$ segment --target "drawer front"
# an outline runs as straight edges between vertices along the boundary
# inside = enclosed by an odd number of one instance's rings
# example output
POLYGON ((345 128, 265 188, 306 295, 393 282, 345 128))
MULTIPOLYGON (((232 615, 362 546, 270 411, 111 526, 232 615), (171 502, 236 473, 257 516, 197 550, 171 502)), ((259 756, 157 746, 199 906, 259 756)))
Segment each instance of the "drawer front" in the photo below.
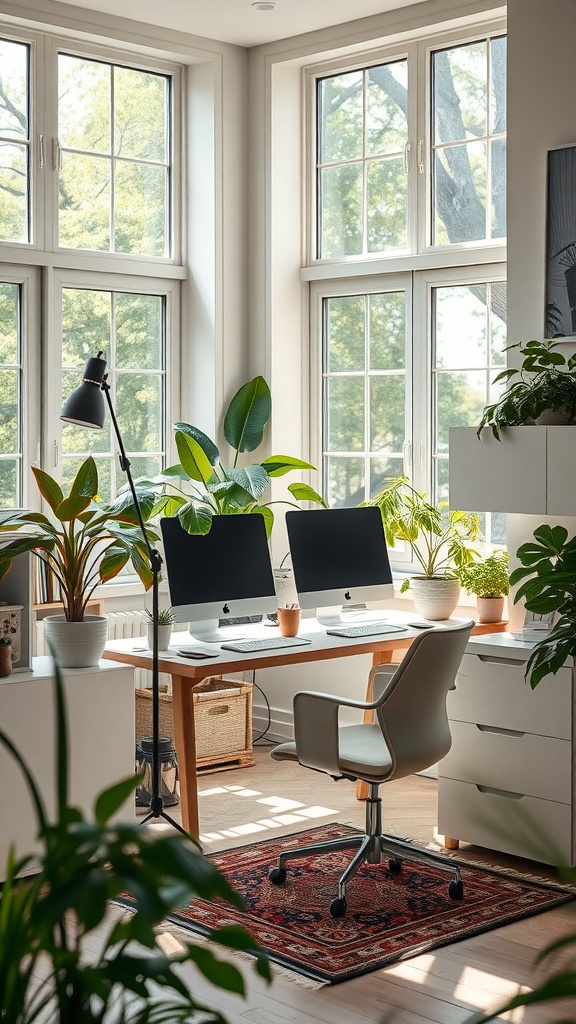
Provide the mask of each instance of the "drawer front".
POLYGON ((543 679, 533 691, 524 680, 524 662, 508 662, 500 658, 466 653, 463 658, 454 689, 448 694, 448 712, 450 719, 472 722, 565 739, 571 739, 573 722, 572 683, 572 670, 564 667, 556 675, 543 679))
POLYGON ((572 799, 572 754, 571 745, 567 740, 538 736, 528 733, 497 731, 493 728, 460 722, 451 722, 452 746, 447 756, 439 764, 439 775, 456 780, 464 781, 564 803, 570 803, 572 799))
POLYGON ((482 791, 472 784, 441 778, 438 785, 438 831, 442 835, 513 855, 525 857, 544 863, 576 866, 576 860, 572 834, 572 813, 569 805, 526 796, 519 799, 507 796, 495 791, 482 791))

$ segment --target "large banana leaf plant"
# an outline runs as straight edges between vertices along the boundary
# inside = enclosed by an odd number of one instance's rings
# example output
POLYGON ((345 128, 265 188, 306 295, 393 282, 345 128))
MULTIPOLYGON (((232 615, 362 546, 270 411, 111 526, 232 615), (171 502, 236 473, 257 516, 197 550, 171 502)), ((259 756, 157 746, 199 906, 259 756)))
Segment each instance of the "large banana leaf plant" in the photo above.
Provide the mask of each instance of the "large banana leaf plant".
MULTIPOLYGON (((239 466, 240 453, 253 452, 263 441, 264 431, 271 414, 271 397, 269 387, 262 376, 258 376, 241 387, 232 399, 225 414, 223 428, 226 440, 234 452, 233 464, 228 469, 223 465, 218 447, 204 432, 190 424, 179 422, 174 425, 176 442, 180 463, 162 473, 163 492, 154 511, 167 516, 177 515, 187 533, 205 535, 210 531, 213 515, 248 513, 255 512, 264 515, 268 536, 271 531, 274 519, 272 502, 263 500, 271 478, 279 477, 292 471, 315 470, 311 464, 295 457, 283 455, 271 456, 261 461, 239 466)), ((289 485, 288 490, 296 502, 309 501, 325 506, 324 500, 309 484, 297 482, 289 485)))
MULTIPOLYGON (((98 502, 98 471, 94 460, 90 455, 80 467, 66 496, 56 480, 43 470, 32 467, 38 489, 50 508, 52 516, 29 511, 16 510, 0 513, 0 534, 26 530, 26 535, 20 536, 0 547, 0 579, 8 573, 15 557, 29 550, 49 566, 59 588, 64 613, 68 621, 82 621, 87 604, 97 585, 113 580, 130 560, 147 591, 152 584, 152 574, 134 503, 130 491, 124 489, 109 505, 98 502)), ((150 518, 157 496, 151 487, 136 484, 137 493, 144 523, 150 518)), ((151 542, 158 539, 157 534, 147 526, 147 536, 151 542)))

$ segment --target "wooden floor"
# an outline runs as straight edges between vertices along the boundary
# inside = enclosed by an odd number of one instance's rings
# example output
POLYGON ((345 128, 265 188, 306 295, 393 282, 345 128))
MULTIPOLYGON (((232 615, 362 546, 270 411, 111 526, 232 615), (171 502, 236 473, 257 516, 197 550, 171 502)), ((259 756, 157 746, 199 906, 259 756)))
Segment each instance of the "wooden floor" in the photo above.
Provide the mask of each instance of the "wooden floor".
MULTIPOLYGON (((237 961, 247 977, 248 994, 245 1000, 220 993, 196 975, 193 980, 195 993, 219 1009, 235 1024, 460 1024, 516 993, 519 986, 531 987, 540 976, 532 967, 537 952, 554 938, 576 928, 576 905, 570 904, 557 909, 414 958, 342 984, 309 990, 277 974, 270 986, 258 979, 249 966, 237 961)), ((301 830, 311 825, 333 821, 363 825, 364 807, 355 800, 354 787, 345 781, 334 783, 328 778, 288 763, 271 762, 266 746, 256 750, 257 766, 202 776, 199 781, 201 836, 206 853, 301 830)), ((412 777, 385 786, 384 830, 435 846, 436 781, 422 777, 412 777)), ((561 1001, 555 1005, 516 1011, 514 1017, 500 1018, 534 1024, 576 1020, 576 1001, 561 1001)), ((462 856, 474 861, 507 866, 544 877, 554 877, 551 869, 467 845, 461 851, 462 856)), ((176 819, 178 808, 169 808, 176 819)))

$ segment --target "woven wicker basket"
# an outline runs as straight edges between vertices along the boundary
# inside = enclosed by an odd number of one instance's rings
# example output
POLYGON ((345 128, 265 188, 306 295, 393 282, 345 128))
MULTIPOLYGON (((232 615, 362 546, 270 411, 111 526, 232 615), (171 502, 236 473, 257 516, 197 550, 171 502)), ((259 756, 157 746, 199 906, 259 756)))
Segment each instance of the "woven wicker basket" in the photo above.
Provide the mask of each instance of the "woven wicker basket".
MULTIPOLYGON (((215 677, 208 677, 195 687, 193 692, 196 744, 196 761, 199 768, 223 769, 254 764, 252 742, 252 684, 215 677)), ((136 741, 144 735, 152 735, 152 689, 136 689, 136 741)), ((174 737, 172 696, 162 691, 159 696, 159 730, 162 737, 174 737)))

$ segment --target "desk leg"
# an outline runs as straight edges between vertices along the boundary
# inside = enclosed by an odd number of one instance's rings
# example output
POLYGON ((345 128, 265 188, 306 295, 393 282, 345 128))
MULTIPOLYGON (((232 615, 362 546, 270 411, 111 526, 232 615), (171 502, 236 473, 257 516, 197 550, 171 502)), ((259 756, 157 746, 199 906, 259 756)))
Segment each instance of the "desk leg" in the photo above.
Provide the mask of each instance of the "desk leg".
MULTIPOLYGON (((394 651, 390 650, 376 653, 373 656, 373 666, 392 663, 393 659, 394 651)), ((356 798, 359 800, 366 800, 368 796, 369 787, 366 782, 359 780, 356 787, 356 798)), ((368 710, 364 712, 363 719, 364 724, 372 724, 374 720, 374 710, 368 710)), ((366 701, 372 701, 373 697, 373 687, 369 679, 366 692, 366 701)))
POLYGON ((172 679, 173 696, 174 740, 178 760, 182 827, 197 838, 199 834, 198 798, 195 733, 193 692, 194 682, 188 678, 173 674, 172 679))

